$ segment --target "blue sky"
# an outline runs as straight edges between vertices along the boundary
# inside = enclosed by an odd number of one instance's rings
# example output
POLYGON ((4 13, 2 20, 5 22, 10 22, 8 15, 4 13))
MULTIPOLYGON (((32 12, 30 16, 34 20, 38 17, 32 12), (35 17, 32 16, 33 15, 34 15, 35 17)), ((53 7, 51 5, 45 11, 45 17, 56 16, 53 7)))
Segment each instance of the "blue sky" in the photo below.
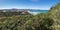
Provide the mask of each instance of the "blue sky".
POLYGON ((0 9, 9 9, 13 8, 24 9, 46 9, 44 10, 49 9, 50 9, 50 7, 55 5, 56 3, 60 2, 60 0, 0 0, 0 9))

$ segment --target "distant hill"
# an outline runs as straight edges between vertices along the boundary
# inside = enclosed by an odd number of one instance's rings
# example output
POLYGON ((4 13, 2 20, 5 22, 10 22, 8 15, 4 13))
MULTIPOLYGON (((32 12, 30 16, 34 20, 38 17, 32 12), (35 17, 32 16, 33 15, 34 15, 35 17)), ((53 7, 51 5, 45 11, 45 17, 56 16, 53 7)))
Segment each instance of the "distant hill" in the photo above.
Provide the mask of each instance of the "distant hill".
MULTIPOLYGON (((8 12, 14 12, 24 13, 25 12, 35 15, 39 13, 44 13, 48 12, 48 10, 44 10, 36 9, 17 9, 13 8, 15 9, 0 9, 0 12, 5 12, 3 13, 8 12)), ((13 14, 14 14, 15 13, 13 13, 13 14)), ((19 13, 17 13, 17 14, 18 14, 19 13)))
POLYGON ((27 12, 29 11, 25 9, 4 9, 0 10, 0 17, 9 16, 21 15, 26 15, 31 13, 27 12))

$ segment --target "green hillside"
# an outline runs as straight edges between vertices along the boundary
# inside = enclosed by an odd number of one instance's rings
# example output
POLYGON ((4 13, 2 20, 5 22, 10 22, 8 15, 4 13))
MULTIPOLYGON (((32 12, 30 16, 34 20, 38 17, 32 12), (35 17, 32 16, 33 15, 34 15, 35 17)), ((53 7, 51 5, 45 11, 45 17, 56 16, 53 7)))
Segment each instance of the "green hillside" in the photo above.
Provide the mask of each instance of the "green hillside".
MULTIPOLYGON (((9 13, 6 14, 6 13, 2 13, 2 14, 4 17, 0 17, 0 30, 60 30, 60 3, 57 4, 58 4, 50 8, 50 10, 48 11, 48 13, 41 13, 36 15, 29 14, 28 12, 24 14, 22 16, 21 13, 18 13, 18 15, 15 15, 15 14, 11 14, 11 17, 9 13), (7 14, 9 14, 8 16, 7 14)), ((1 13, 0 14, 1 14, 1 13)))
POLYGON ((55 21, 54 22, 52 26, 54 28, 56 29, 54 30, 60 30, 60 3, 58 3, 58 4, 51 8, 48 14, 51 14, 49 15, 50 17, 51 18, 55 21))

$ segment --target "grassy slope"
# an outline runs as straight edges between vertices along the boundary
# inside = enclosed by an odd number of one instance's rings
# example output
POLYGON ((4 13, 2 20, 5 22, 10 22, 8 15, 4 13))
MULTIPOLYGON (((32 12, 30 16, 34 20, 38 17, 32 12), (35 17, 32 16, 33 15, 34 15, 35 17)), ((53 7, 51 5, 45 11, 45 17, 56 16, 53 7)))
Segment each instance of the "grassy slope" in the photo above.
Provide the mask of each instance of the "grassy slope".
POLYGON ((27 14, 25 15, 26 14, 22 15, 18 15, 14 16, 4 17, 0 18, 0 30, 60 30, 60 16, 59 18, 60 14, 60 4, 57 4, 57 5, 51 8, 48 13, 43 14, 45 13, 43 13, 35 15, 28 14, 30 15, 27 14))
POLYGON ((49 13, 50 15, 49 14, 50 18, 52 18, 54 21, 53 28, 55 28, 55 30, 60 30, 60 3, 58 3, 58 4, 50 9, 49 13))

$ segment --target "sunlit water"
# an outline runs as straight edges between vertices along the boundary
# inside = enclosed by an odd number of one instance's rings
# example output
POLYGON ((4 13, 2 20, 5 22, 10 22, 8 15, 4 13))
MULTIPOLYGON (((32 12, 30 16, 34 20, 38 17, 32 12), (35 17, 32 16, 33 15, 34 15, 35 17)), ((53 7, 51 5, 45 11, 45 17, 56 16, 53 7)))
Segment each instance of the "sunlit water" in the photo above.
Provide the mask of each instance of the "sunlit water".
POLYGON ((27 12, 31 13, 29 14, 34 14, 35 15, 39 13, 45 13, 49 11, 47 10, 31 10, 27 12))

